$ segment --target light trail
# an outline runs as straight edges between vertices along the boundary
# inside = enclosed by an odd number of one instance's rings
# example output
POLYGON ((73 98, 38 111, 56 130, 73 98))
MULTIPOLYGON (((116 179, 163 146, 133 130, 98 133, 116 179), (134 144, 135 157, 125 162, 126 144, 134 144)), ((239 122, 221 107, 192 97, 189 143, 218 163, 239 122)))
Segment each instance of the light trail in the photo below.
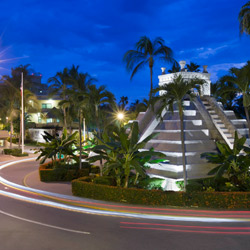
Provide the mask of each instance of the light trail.
POLYGON ((27 197, 20 195, 0 190, 0 195, 1 195, 19 200, 37 204, 56 208, 71 211, 77 212, 84 213, 99 215, 105 215, 122 217, 135 218, 147 219, 160 220, 182 221, 203 222, 235 222, 235 221, 239 222, 242 220, 227 218, 214 218, 188 217, 160 215, 155 215, 141 214, 127 213, 111 211, 105 211, 74 206, 66 205, 50 201, 43 200, 27 197))
POLYGON ((120 228, 129 229, 149 230, 162 231, 180 232, 189 233, 206 234, 219 234, 236 235, 250 235, 250 232, 237 232, 219 231, 206 231, 198 230, 200 231, 190 230, 186 230, 176 229, 166 228, 142 227, 132 227, 120 226, 120 228))
MULTIPOLYGON (((201 210, 175 209, 155 208, 151 208, 131 206, 126 206, 101 203, 86 201, 78 197, 69 196, 45 191, 23 186, 9 181, 0 176, 0 182, 4 185, 22 192, 26 192, 32 195, 41 196, 54 201, 43 200, 29 197, 5 191, 0 191, 0 195, 6 196, 12 198, 41 205, 72 211, 84 213, 103 215, 124 217, 133 218, 138 218, 159 220, 178 221, 211 222, 249 222, 250 211, 205 211, 201 210), (129 211, 132 209, 137 209, 140 211, 129 211), (123 207, 123 211, 116 210, 123 207), (162 213, 167 211, 173 213, 162 213), (102 207, 94 207, 93 205, 98 206, 102 207), (180 211, 182 213, 176 213, 180 211), (147 210, 152 210, 152 212, 147 210)), ((0 169, 16 164, 37 159, 35 158, 27 158, 21 160, 10 162, 0 166, 0 169)))

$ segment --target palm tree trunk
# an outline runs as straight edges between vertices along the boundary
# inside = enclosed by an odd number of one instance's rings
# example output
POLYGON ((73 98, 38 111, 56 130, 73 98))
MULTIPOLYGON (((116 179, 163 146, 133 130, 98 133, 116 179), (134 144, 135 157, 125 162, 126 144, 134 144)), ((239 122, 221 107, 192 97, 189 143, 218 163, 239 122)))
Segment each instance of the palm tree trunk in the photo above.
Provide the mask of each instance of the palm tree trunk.
POLYGON ((80 147, 79 152, 79 169, 82 169, 82 140, 81 125, 81 111, 79 111, 79 143, 80 147))
POLYGON ((249 111, 247 107, 245 106, 244 105, 244 109, 247 121, 249 131, 249 135, 248 138, 250 138, 250 124, 249 111))
POLYGON ((150 85, 151 83, 150 88, 149 100, 151 100, 152 96, 153 84, 153 67, 152 66, 148 66, 150 67, 150 85))
POLYGON ((67 125, 66 116, 66 109, 64 106, 63 110, 64 120, 64 128, 67 129, 67 125))
POLYGON ((184 192, 186 191, 187 179, 186 165, 185 152, 184 135, 184 129, 183 112, 182 107, 179 107, 180 124, 181 130, 181 139, 182 157, 183 171, 184 187, 184 192))
MULTIPOLYGON (((95 105, 96 120, 97 128, 97 133, 99 138, 101 138, 100 124, 98 112, 98 105, 95 105)), ((103 162, 101 158, 100 160, 100 176, 104 175, 103 174, 103 162)))
POLYGON ((13 129, 13 122, 11 119, 10 124, 10 149, 12 149, 12 143, 13 129))

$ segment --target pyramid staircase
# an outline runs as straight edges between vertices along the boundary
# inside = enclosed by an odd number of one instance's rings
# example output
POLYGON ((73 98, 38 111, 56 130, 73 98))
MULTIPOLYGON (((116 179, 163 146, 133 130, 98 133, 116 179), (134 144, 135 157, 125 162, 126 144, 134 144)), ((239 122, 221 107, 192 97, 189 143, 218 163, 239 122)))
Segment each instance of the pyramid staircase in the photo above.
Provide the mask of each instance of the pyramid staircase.
POLYGON ((233 111, 231 110, 223 110, 223 108, 221 104, 216 102, 215 98, 209 97, 201 97, 201 99, 206 109, 209 113, 213 122, 221 136, 222 136, 225 143, 227 143, 230 148, 233 149, 235 131, 237 131, 240 138, 241 137, 243 136, 247 138, 246 144, 249 145, 250 140, 249 139, 249 132, 246 119, 237 119, 233 111))
MULTIPOLYGON (((234 139, 234 131, 236 130, 242 135, 248 137, 248 131, 246 121, 237 119, 236 118, 233 111, 224 111, 216 101, 211 97, 198 97, 192 102, 188 100, 184 101, 184 128, 185 150, 185 156, 188 179, 194 179, 207 177, 208 172, 216 166, 210 163, 200 157, 201 153, 206 152, 217 152, 215 141, 220 141, 226 143, 232 148, 234 139)), ((151 164, 148 174, 158 177, 163 177, 166 181, 165 189, 177 190, 175 182, 183 179, 182 151, 181 146, 181 140, 180 119, 177 107, 175 107, 174 112, 164 111, 162 115, 163 120, 158 120, 153 112, 149 110, 143 113, 140 113, 137 119, 138 120, 141 133, 141 140, 153 132, 158 132, 157 136, 148 142, 145 148, 149 149, 153 147, 155 151, 159 151, 165 154, 169 162, 157 164, 151 164)))

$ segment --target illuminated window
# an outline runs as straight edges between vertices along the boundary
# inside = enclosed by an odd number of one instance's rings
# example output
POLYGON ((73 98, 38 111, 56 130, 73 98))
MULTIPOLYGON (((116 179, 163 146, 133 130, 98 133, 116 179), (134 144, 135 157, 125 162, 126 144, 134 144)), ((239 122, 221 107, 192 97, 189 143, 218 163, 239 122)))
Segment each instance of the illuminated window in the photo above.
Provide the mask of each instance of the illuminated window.
POLYGON ((42 103, 42 109, 51 109, 52 108, 52 104, 50 103, 42 103))
POLYGON ((52 118, 47 118, 46 121, 48 123, 52 123, 52 118))
POLYGON ((38 118, 38 123, 42 123, 42 119, 40 118, 38 118))

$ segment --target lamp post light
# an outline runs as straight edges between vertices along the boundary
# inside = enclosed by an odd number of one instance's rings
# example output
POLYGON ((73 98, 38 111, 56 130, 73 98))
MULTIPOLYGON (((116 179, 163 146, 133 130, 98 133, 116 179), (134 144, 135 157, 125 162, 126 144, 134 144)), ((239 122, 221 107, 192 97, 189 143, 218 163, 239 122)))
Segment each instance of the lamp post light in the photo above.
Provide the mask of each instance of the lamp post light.
POLYGON ((120 122, 121 121, 123 120, 125 116, 124 113, 120 112, 118 113, 117 114, 117 118, 120 122))

